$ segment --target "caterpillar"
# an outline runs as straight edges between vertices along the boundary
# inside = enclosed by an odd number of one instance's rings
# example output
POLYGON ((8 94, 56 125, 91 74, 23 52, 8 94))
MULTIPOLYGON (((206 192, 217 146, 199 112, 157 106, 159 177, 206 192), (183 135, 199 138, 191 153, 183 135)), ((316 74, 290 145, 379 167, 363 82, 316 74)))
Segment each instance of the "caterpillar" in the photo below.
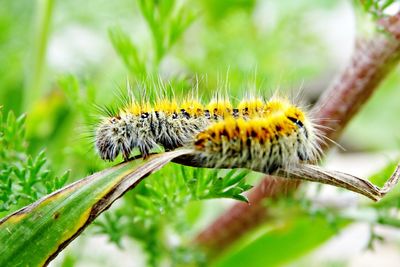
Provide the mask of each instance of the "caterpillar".
POLYGON ((235 109, 228 98, 215 97, 210 103, 203 105, 197 99, 191 98, 185 99, 179 103, 175 100, 161 99, 151 105, 147 102, 141 102, 131 101, 117 113, 102 120, 97 128, 95 140, 97 151, 102 159, 112 161, 121 153, 124 159, 128 160, 133 149, 137 147, 143 157, 147 157, 152 149, 162 146, 166 151, 181 147, 193 148, 195 158, 202 166, 211 167, 242 167, 261 170, 269 174, 280 168, 288 168, 292 164, 304 161, 314 161, 319 158, 320 150, 318 144, 320 138, 318 130, 306 112, 285 98, 273 97, 267 101, 257 97, 249 97, 240 101, 235 109))

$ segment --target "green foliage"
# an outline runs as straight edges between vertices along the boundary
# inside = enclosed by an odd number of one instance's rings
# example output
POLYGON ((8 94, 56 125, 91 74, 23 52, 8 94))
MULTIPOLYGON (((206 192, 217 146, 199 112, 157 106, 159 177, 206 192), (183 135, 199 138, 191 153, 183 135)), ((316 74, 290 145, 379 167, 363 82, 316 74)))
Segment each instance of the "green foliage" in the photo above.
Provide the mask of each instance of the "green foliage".
POLYGON ((121 238, 127 235, 137 240, 141 240, 144 250, 148 253, 149 266, 159 266, 161 261, 167 261, 174 265, 194 263, 200 264, 204 259, 204 255, 193 246, 191 239, 194 233, 193 226, 197 222, 190 217, 198 218, 202 209, 198 205, 200 200, 219 198, 230 198, 244 201, 248 200, 241 194, 252 187, 244 181, 249 172, 245 170, 220 171, 209 169, 202 169, 185 167, 174 164, 170 164, 144 181, 124 198, 124 203, 110 214, 105 214, 100 220, 95 222, 95 232, 107 234, 110 240, 122 247, 121 238), (177 240, 175 245, 171 246, 168 241, 173 237, 177 240))
MULTIPOLYGON (((298 214, 295 220, 285 220, 282 224, 271 229, 266 225, 258 232, 258 236, 250 242, 243 241, 235 246, 223 256, 210 266, 226 267, 231 266, 247 266, 251 267, 274 266, 281 266, 295 261, 300 257, 305 255, 322 244, 324 242, 337 233, 327 222, 325 218, 320 216, 312 217, 298 214)), ((342 226, 347 225, 341 222, 342 226)))
POLYGON ((0 214, 4 214, 5 211, 13 211, 38 199, 43 196, 52 192, 60 188, 68 181, 68 171, 59 177, 55 175, 53 171, 49 170, 46 156, 43 150, 35 156, 27 154, 27 143, 25 135, 25 114, 16 118, 13 112, 9 112, 7 118, 4 120, 2 112, 0 112, 0 214))
POLYGON ((187 28, 191 24, 195 17, 193 11, 190 10, 187 3, 179 5, 177 0, 152 1, 140 0, 138 2, 141 12, 147 23, 152 34, 155 50, 155 66, 159 63, 166 53, 178 39, 187 28))
POLYGON ((25 68, 25 59, 27 58, 30 45, 30 35, 26 34, 26 30, 30 25, 34 16, 34 2, 27 0, 23 0, 18 2, 12 1, 1 1, 0 18, 0 73, 3 73, 0 77, 0 102, 6 115, 9 110, 13 110, 17 114, 21 114, 23 109, 22 107, 23 97, 23 80, 25 68))
POLYGON ((195 18, 194 12, 189 8, 187 3, 182 4, 178 4, 178 1, 172 0, 156 1, 138 0, 139 9, 149 28, 152 39, 153 49, 149 51, 142 49, 130 39, 129 35, 119 27, 112 28, 109 32, 111 41, 115 49, 132 75, 138 75, 144 77, 151 75, 158 74, 160 64, 162 60, 184 32, 188 28, 195 18))
POLYGON ((385 16, 385 12, 389 6, 390 7, 393 4, 399 1, 397 0, 361 0, 362 7, 363 7, 365 11, 369 13, 376 19, 383 18, 381 17, 385 16))
POLYGON ((173 151, 154 156, 145 161, 141 159, 124 163, 81 179, 76 182, 61 189, 56 193, 47 195, 33 204, 26 207, 0 220, 0 266, 44 266, 89 225, 94 219, 131 188, 135 187, 144 177, 161 168, 174 158, 186 154, 188 150, 173 151))
POLYGON ((125 33, 122 29, 118 28, 114 28, 109 31, 110 38, 112 42, 115 49, 122 59, 124 63, 130 72, 134 74, 138 73, 139 74, 146 74, 147 72, 144 60, 141 56, 136 45, 132 42, 127 33, 125 33))

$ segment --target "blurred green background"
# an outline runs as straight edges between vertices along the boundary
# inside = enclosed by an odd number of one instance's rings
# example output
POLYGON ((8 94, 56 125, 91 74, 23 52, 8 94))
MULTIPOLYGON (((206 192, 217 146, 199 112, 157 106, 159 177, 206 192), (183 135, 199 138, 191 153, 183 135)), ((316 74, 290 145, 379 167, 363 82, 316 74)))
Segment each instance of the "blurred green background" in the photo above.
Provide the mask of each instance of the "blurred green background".
MULTIPOLYGON (((47 156, 47 168, 60 177, 66 170, 70 170, 69 182, 112 165, 101 161, 95 152, 91 135, 96 123, 95 105, 109 105, 117 102, 117 91, 126 86, 126 82, 157 77, 171 84, 177 95, 184 95, 197 85, 205 101, 219 88, 227 87, 232 99, 238 99, 254 88, 267 95, 278 90, 294 96, 300 91, 305 102, 312 104, 329 85, 349 60, 356 36, 366 36, 372 27, 373 21, 357 2, 325 0, 280 1, 276 0, 232 0, 222 1, 200 0, 174 1, 170 0, 68 1, 40 0, 0 0, 0 104, 4 118, 11 110, 18 116, 26 113, 26 155, 37 155, 43 148, 47 156)), ((234 246, 219 259, 210 260, 200 249, 190 246, 190 240, 231 202, 214 200, 198 202, 176 201, 169 214, 152 212, 142 215, 140 223, 135 222, 135 208, 130 208, 138 190, 145 197, 151 195, 144 186, 126 196, 117 207, 112 209, 55 262, 53 266, 209 266, 212 262, 217 266, 312 266, 313 260, 299 257, 307 255, 330 239, 351 222, 376 223, 377 220, 364 220, 362 215, 350 216, 336 209, 315 207, 306 200, 300 204, 289 198, 271 205, 276 207, 279 219, 269 222, 234 246), (101 255, 94 253, 96 242, 103 244, 105 253, 101 255), (140 224, 144 232, 132 229, 140 224), (186 219, 175 219, 179 215, 186 219), (113 265, 113 260, 121 261, 113 265), (162 216, 155 219, 150 216, 162 216)), ((348 152, 397 151, 399 146, 400 126, 398 115, 400 111, 399 68, 385 80, 377 92, 346 129, 341 142, 348 152)), ((324 266, 353 266, 349 258, 327 259, 324 266)), ((399 204, 388 203, 378 208, 365 205, 362 210, 374 209, 375 214, 382 213, 399 204)), ((156 177, 160 178, 181 167, 173 165, 156 177)), ((250 179, 254 185, 260 178, 253 174, 250 179)), ((165 201, 158 203, 160 210, 167 205, 165 201)), ((173 189, 182 185, 168 185, 173 189)), ((20 202, 9 210, 17 209, 20 202)), ((322 264, 319 258, 314 265, 322 264)))

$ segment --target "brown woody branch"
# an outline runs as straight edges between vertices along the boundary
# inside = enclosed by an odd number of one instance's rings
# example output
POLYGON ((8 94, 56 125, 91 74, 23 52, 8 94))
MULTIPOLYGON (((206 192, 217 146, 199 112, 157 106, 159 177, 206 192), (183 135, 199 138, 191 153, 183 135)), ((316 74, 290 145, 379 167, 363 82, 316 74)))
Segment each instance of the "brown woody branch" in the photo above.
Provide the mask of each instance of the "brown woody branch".
MULTIPOLYGON (((400 58, 400 13, 382 20, 378 23, 386 30, 386 34, 377 34, 373 39, 358 41, 355 47, 352 58, 342 73, 332 84, 319 100, 314 109, 315 113, 320 121, 320 125, 325 126, 323 130, 325 135, 333 140, 337 139, 347 124, 367 101, 382 81, 393 69, 397 64, 400 58)), ((288 180, 267 176, 248 194, 249 204, 237 203, 218 218, 208 227, 198 235, 196 242, 200 245, 204 246, 216 253, 220 252, 228 245, 267 219, 269 215, 268 210, 263 203, 263 199, 284 197, 290 192, 294 191, 299 185, 298 181, 288 180)))

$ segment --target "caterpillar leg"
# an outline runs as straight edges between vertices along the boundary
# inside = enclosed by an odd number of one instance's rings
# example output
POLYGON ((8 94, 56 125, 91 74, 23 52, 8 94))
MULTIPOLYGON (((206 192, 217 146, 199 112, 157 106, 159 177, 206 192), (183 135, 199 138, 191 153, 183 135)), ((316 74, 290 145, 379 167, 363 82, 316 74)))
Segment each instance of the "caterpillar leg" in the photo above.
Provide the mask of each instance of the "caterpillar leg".
POLYGON ((387 180, 382 188, 380 188, 365 179, 341 172, 326 170, 318 166, 306 164, 298 164, 289 171, 280 171, 286 176, 299 179, 327 184, 343 188, 363 195, 375 201, 379 201, 381 199, 396 186, 400 179, 400 162, 391 177, 387 180))

